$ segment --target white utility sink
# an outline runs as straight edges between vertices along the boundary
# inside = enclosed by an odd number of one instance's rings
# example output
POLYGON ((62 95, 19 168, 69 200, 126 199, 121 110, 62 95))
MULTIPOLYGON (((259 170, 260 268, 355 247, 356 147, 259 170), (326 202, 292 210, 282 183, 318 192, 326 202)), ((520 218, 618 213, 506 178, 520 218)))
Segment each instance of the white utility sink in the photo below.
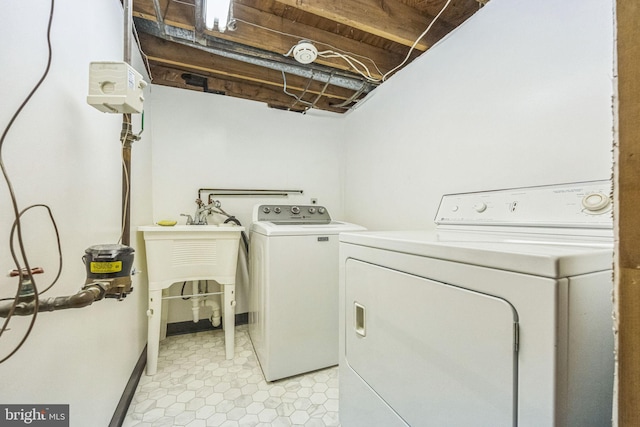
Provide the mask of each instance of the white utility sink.
POLYGON ((157 367, 158 349, 162 325, 163 337, 166 333, 166 306, 164 316, 162 310, 162 291, 177 282, 205 280, 214 280, 224 286, 223 302, 226 358, 233 359, 235 314, 235 281, 240 235, 245 228, 225 223, 224 225, 210 225, 140 226, 137 230, 143 233, 145 242, 149 287, 149 308, 147 312, 149 319, 147 357, 147 375, 155 374, 157 367))
POLYGON ((215 280, 221 283, 226 283, 235 281, 239 240, 244 227, 225 225, 177 225, 175 226, 142 226, 137 229, 143 232, 146 247, 148 275, 151 289, 151 284, 163 283, 160 288, 165 288, 178 281, 201 280, 209 279, 213 276, 220 278, 215 280))

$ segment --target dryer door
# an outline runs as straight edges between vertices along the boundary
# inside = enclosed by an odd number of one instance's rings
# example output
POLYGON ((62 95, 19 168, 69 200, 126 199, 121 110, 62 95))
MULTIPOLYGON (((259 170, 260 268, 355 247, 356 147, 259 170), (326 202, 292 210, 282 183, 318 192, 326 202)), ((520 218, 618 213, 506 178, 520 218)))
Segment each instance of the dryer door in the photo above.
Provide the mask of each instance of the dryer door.
POLYGON ((516 426, 517 374, 517 314, 512 306, 503 299, 355 260, 349 259, 346 264, 345 332, 347 364, 407 423, 413 427, 422 426, 516 426))

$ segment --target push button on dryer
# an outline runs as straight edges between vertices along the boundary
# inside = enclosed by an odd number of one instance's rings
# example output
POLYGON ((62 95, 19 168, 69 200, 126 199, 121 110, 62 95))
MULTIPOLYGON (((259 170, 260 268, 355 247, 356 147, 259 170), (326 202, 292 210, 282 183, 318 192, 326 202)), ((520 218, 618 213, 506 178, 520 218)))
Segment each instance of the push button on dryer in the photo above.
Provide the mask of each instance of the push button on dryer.
POLYGON ((476 203, 473 207, 476 212, 480 213, 484 212, 487 208, 487 207, 486 203, 482 202, 476 203))
POLYGON ((587 195, 583 198, 582 203, 583 207, 588 211, 593 212, 599 211, 609 206, 610 201, 609 197, 602 193, 592 193, 587 195))

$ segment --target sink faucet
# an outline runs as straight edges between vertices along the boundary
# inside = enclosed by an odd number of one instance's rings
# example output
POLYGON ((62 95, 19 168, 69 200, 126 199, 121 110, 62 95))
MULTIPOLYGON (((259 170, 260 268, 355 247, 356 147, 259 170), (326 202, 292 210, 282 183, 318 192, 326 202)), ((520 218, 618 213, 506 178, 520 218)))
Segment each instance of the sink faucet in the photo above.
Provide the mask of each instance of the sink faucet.
POLYGON ((216 200, 217 201, 210 202, 207 206, 199 197, 196 201, 197 207, 195 213, 193 217, 187 214, 181 214, 181 216, 186 216, 187 218, 186 225, 208 225, 207 216, 220 210, 220 202, 216 200))
POLYGON ((193 219, 191 215, 187 214, 180 214, 180 216, 186 216, 187 218, 186 225, 193 225, 193 219))
POLYGON ((194 225, 207 225, 207 216, 210 212, 210 208, 204 204, 201 199, 196 199, 196 203, 198 206, 195 212, 194 219, 194 225))

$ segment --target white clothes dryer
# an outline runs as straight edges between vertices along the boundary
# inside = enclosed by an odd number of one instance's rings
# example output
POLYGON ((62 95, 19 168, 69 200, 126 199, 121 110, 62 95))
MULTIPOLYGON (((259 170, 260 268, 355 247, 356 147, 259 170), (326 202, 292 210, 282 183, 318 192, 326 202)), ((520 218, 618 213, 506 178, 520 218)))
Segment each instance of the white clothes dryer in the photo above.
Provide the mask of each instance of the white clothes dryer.
POLYGON ((340 419, 343 427, 395 426, 482 427, 602 426, 611 424, 614 369, 614 342, 612 328, 612 225, 609 181, 594 182, 443 196, 436 218, 436 231, 344 233, 340 237, 340 419))
POLYGON ((321 206, 275 205, 259 205, 254 208, 250 237, 249 333, 266 380, 271 381, 335 365, 338 361, 338 236, 340 232, 365 230, 357 225, 332 220, 326 208, 321 206))

